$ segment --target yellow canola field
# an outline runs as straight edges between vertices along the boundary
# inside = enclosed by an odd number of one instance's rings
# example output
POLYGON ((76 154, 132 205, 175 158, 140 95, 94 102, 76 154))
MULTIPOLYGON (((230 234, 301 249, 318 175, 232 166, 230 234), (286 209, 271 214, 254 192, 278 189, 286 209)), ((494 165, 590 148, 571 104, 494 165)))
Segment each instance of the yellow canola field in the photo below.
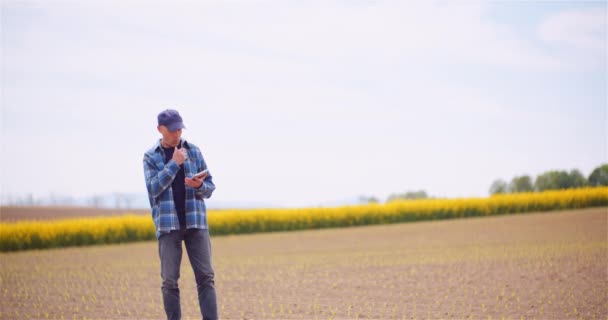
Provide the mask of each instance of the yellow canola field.
POLYGON ((477 216, 488 216, 492 215, 582 208, 608 205, 608 187, 599 187, 540 192, 497 195, 485 198, 432 199, 395 201, 387 204, 374 204, 328 208, 275 209, 226 210, 209 214, 208 218, 212 234, 226 234, 305 229, 389 223, 477 216))
POLYGON ((96 217, 42 221, 22 221, 10 223, 0 223, 0 251, 8 251, 57 247, 77 246, 97 244, 118 243, 154 239, 154 227, 150 216, 132 215, 112 217, 96 217))
MULTIPOLYGON (((569 209, 603 206, 608 206, 608 187, 599 187, 540 192, 498 195, 484 198, 434 199, 399 201, 382 204, 375 204, 329 208, 275 209, 224 210, 210 211, 208 217, 211 233, 215 235, 337 227, 467 217, 569 209)), ((0 223, 0 251, 8 251, 84 245, 128 242, 155 239, 154 225, 150 216, 125 215, 117 217, 105 217, 70 219, 50 221, 23 221, 11 223, 0 223)))

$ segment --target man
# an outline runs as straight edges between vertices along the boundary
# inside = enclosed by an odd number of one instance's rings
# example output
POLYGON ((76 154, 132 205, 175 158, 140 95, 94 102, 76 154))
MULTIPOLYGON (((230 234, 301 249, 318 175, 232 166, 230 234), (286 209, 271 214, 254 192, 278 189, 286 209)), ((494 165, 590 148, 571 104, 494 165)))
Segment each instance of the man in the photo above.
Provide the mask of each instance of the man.
POLYGON ((207 166, 198 147, 187 141, 180 138, 184 127, 181 115, 176 110, 166 109, 158 115, 158 130, 163 137, 154 146, 145 153, 143 160, 146 184, 158 241, 161 270, 163 304, 168 319, 181 319, 181 310, 178 283, 182 254, 182 241, 184 241, 190 262, 196 279, 200 309, 204 320, 217 319, 216 293, 214 285, 214 272, 212 267, 210 243, 204 198, 209 198, 215 189, 210 172, 199 178, 193 177, 196 173, 206 170, 207 166))

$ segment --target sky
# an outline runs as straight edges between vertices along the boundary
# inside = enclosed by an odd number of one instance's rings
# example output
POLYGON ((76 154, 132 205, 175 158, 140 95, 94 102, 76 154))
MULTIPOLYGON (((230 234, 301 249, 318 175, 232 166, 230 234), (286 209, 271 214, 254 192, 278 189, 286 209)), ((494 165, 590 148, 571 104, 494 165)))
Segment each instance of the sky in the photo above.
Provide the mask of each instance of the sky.
POLYGON ((535 176, 549 170, 579 169, 585 176, 608 159, 607 5, 605 1, 220 1, 3 1, 1 5, 1 190, 2 198, 28 195, 43 198, 52 194, 85 197, 97 194, 128 193, 146 196, 142 156, 159 138, 156 115, 166 108, 178 109, 185 121, 184 138, 200 147, 218 188, 210 201, 294 207, 339 204, 362 195, 386 199, 390 194, 422 190, 435 197, 485 197, 494 179, 508 180, 520 174, 535 176))

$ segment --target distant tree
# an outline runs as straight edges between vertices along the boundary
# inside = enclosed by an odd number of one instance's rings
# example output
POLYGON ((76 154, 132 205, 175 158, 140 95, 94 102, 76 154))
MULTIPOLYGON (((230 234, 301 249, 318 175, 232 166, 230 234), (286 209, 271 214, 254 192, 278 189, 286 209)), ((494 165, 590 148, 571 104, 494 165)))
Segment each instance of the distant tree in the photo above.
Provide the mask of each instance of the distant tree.
POLYGON ((568 188, 580 188, 586 186, 588 183, 588 181, 584 175, 577 169, 574 169, 570 171, 569 176, 569 182, 568 180, 569 185, 568 188))
POLYGON ((359 202, 362 203, 379 203, 379 199, 373 196, 366 196, 362 195, 360 196, 359 197, 359 202))
POLYGON ((418 190, 420 191, 409 191, 402 194, 392 194, 388 197, 387 202, 389 202, 397 200, 407 200, 424 199, 428 198, 428 194, 423 190, 418 190))
POLYGON ((89 206, 97 208, 101 208, 103 205, 103 197, 98 195, 92 195, 88 200, 89 206))
POLYGON ((392 194, 390 195, 389 195, 386 201, 387 203, 390 202, 398 200, 403 200, 404 198, 404 194, 392 194))
POLYGON ((132 205, 135 199, 134 195, 126 195, 124 196, 125 208, 130 209, 132 208, 132 205))
POLYGON ((608 163, 606 164, 601 165, 593 170, 588 179, 588 182, 590 186, 608 186, 608 163))
POLYGON ((553 170, 551 171, 547 171, 537 176, 534 184, 534 188, 538 191, 565 189, 567 188, 569 177, 567 171, 561 171, 553 170))
POLYGON ((524 176, 517 176, 512 179, 508 187, 508 191, 512 193, 529 192, 535 191, 534 190, 534 186, 531 180, 531 177, 527 175, 522 175, 524 176))
POLYGON ((574 169, 569 172, 562 170, 556 170, 548 171, 540 175, 536 178, 535 185, 535 189, 539 191, 565 189, 582 187, 586 185, 587 181, 578 169, 574 169))
POLYGON ((51 192, 49 196, 48 200, 51 205, 57 205, 58 203, 58 197, 55 193, 51 192))
POLYGON ((115 208, 120 209, 123 199, 123 194, 121 193, 114 193, 115 208))
POLYGON ((507 192, 508 190, 507 184, 504 180, 500 179, 496 179, 491 185, 489 191, 489 192, 491 195, 498 194, 502 194, 507 192))
POLYGON ((414 191, 406 192, 404 196, 406 200, 407 199, 424 199, 428 198, 428 194, 423 190, 418 190, 420 191, 414 191))
POLYGON ((28 193, 25 198, 24 201, 24 205, 29 206, 31 206, 35 204, 35 200, 33 195, 32 193, 28 193))

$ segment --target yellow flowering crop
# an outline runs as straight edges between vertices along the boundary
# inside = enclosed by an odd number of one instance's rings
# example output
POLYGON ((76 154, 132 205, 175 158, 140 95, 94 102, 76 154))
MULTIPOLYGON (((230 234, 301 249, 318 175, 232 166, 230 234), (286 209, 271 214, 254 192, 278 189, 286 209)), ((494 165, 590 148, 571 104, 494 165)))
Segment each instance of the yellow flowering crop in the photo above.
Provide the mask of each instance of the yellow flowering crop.
MULTIPOLYGON (((210 211, 207 215, 211 233, 216 235, 337 227, 465 217, 557 210, 601 206, 608 206, 608 187, 598 187, 553 191, 499 195, 483 198, 433 199, 396 201, 385 204, 374 204, 328 208, 274 209, 223 210, 210 211)), ((99 217, 59 220, 43 222, 39 221, 23 221, 11 223, 0 223, 0 251, 115 243, 155 239, 155 231, 151 216, 126 215, 118 217, 99 217)))
POLYGON ((497 195, 486 198, 431 199, 394 201, 386 204, 372 204, 331 208, 279 209, 225 210, 210 213, 208 218, 212 234, 229 234, 319 228, 389 223, 475 216, 487 216, 491 215, 581 208, 608 205, 608 187, 600 187, 549 191, 538 193, 525 193, 497 195))
POLYGON ((13 223, 0 223, 0 251, 7 251, 42 248, 73 246, 127 242, 154 239, 155 235, 152 219, 148 216, 126 215, 115 217, 95 217, 57 220, 51 221, 21 221, 13 223))

